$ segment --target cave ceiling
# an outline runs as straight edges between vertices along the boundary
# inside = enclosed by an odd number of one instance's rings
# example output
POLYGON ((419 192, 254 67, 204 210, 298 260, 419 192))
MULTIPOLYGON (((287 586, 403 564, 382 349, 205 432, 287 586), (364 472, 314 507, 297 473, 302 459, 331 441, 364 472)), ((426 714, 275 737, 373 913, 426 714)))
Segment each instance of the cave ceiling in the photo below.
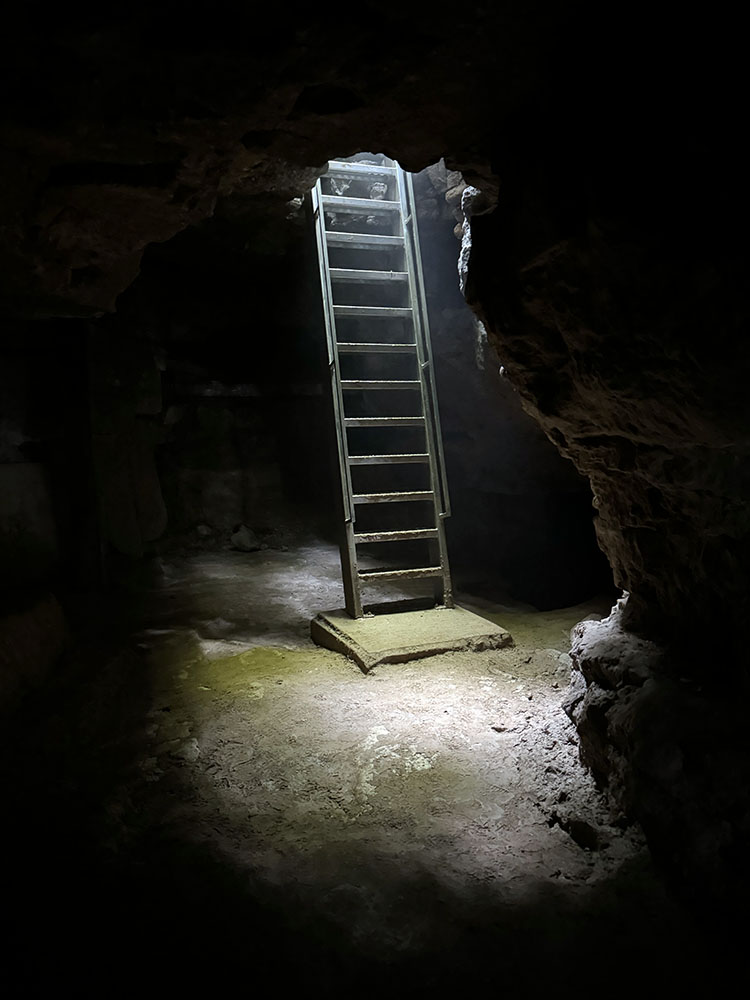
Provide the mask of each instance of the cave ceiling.
POLYGON ((284 220, 287 202, 308 190, 330 157, 371 149, 396 155, 405 167, 416 171, 444 155, 489 190, 496 186, 487 139, 504 113, 532 98, 560 16, 538 4, 539 17, 521 16, 522 4, 511 5, 502 18, 489 5, 450 11, 427 5, 409 5, 395 23, 382 4, 364 3, 355 8, 322 6, 303 13, 276 5, 228 15, 217 8, 210 24, 173 13, 131 10, 118 21, 104 13, 93 19, 59 14, 54 21, 18 25, 4 65, 2 237, 0 259, 6 309, 29 315, 96 315, 113 309, 117 295, 135 279, 143 249, 211 215, 221 199, 233 199, 237 210, 262 200, 263 212, 284 220))

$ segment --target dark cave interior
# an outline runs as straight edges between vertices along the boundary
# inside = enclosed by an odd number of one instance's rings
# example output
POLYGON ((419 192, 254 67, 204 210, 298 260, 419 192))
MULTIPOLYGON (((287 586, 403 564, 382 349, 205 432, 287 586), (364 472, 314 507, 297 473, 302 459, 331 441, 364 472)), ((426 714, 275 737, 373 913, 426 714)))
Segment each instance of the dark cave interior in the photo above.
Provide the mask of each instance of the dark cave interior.
POLYGON ((0 708, 3 713, 5 897, 12 925, 9 951, 31 977, 136 976, 156 960, 160 980, 205 976, 251 974, 311 992, 449 991, 493 984, 504 961, 508 980, 521 983, 535 962, 533 993, 599 982, 628 953, 623 990, 647 964, 664 976, 729 975, 735 925, 721 921, 746 894, 750 774, 743 713, 750 562, 746 154, 737 111, 744 95, 725 22, 645 19, 583 2, 540 3, 409 5, 388 32, 379 5, 361 3, 355 23, 338 12, 221 11, 195 22, 165 10, 59 14, 38 23, 20 14, 5 44, 0 255, 0 708), (446 531, 459 601, 510 628, 515 650, 380 668, 369 678, 312 646, 305 632, 312 614, 341 599, 335 551, 340 523, 322 309, 308 193, 330 159, 381 149, 413 173, 452 512, 446 531), (678 957, 695 949, 705 962, 691 972, 678 957), (590 958, 559 978, 583 942, 590 958), (49 961, 34 969, 41 942, 49 961))

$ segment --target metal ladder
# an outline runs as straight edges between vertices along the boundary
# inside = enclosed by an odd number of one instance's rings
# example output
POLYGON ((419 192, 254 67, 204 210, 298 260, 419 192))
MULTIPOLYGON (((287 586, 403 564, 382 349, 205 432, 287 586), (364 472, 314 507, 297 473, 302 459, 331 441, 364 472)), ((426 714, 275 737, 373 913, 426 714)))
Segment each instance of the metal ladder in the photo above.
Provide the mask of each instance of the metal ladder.
POLYGON ((388 581, 431 580, 436 603, 454 607, 444 527, 450 511, 435 386, 413 192, 410 176, 394 161, 382 156, 370 156, 366 159, 332 161, 312 192, 345 522, 341 553, 346 609, 353 618, 363 617, 362 585, 388 581), (397 563, 390 568, 361 569, 361 546, 374 546, 386 561, 397 563))

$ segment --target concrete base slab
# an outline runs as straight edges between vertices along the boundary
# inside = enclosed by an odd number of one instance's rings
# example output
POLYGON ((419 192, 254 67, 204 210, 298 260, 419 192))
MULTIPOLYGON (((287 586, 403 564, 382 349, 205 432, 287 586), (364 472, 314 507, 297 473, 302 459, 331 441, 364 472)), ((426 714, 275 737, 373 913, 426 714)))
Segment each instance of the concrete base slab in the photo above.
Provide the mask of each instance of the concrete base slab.
POLYGON ((475 614, 458 607, 450 609, 440 607, 424 610, 368 615, 359 619, 353 619, 343 610, 320 613, 311 622, 311 637, 316 644, 345 654, 356 662, 365 673, 380 663, 402 662, 452 651, 477 651, 500 648, 511 645, 513 641, 509 633, 499 626, 475 614))

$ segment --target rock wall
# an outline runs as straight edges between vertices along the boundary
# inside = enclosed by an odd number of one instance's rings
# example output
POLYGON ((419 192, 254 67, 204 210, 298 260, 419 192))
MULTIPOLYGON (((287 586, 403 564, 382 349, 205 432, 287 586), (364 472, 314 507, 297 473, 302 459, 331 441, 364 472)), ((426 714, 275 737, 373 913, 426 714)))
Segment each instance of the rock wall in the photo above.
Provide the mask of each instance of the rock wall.
MULTIPOLYGON (((747 339, 741 335, 742 310, 738 311, 739 262, 730 258, 721 264, 685 255, 686 227, 654 234, 645 219, 639 231, 633 221, 581 217, 585 235, 562 235, 556 244, 498 271, 495 254, 508 237, 509 225, 501 212, 474 221, 473 301, 479 303, 509 376, 548 435, 590 480, 598 513, 596 533, 614 568, 616 583, 633 594, 628 610, 634 626, 672 642, 737 649, 732 638, 748 614, 747 568, 749 519, 747 496, 748 438, 742 429, 750 415, 740 373, 747 370, 747 339)), ((716 240, 704 232, 695 253, 701 257, 716 240)), ((687 178, 676 197, 687 198, 687 178)))
MULTIPOLYGON (((237 221, 231 226, 216 219, 146 253, 140 277, 121 298, 117 313, 91 324, 92 374, 98 487, 103 544, 132 560, 170 548, 223 548, 243 523, 266 544, 282 544, 306 521, 307 531, 318 525, 313 500, 321 483, 320 462, 327 471, 321 378, 323 368, 313 348, 323 340, 304 327, 310 304, 304 294, 296 295, 301 279, 294 256, 281 255, 284 249, 247 244, 255 229, 237 221), (309 341, 307 355, 299 342, 309 341)), ((295 224, 292 231, 302 243, 305 229, 295 224)))
POLYGON ((157 376, 160 389, 148 421, 152 470, 162 494, 166 515, 150 549, 226 547, 241 524, 258 537, 259 544, 279 546, 312 531, 332 532, 334 520, 327 449, 327 401, 323 394, 324 341, 312 231, 301 207, 264 229, 251 205, 236 199, 220 202, 214 218, 147 252, 139 279, 121 297, 116 314, 95 324, 103 341, 139 342, 157 376))
POLYGON ((748 306, 738 283, 746 268, 747 195, 740 175, 746 156, 737 146, 731 97, 717 102, 706 94, 732 94, 730 75, 713 67, 710 84, 674 61, 669 71, 684 89, 670 100, 656 61, 641 45, 641 74, 616 76, 626 60, 615 48, 609 68, 594 62, 608 86, 594 90, 572 65, 572 92, 565 88, 534 116, 507 121, 496 166, 503 181, 495 211, 472 218, 466 295, 483 318, 510 380, 547 435, 592 483, 598 539, 629 598, 607 626, 587 625, 574 643, 575 689, 569 706, 579 728, 582 756, 623 814, 642 821, 653 850, 683 893, 717 895, 745 891, 748 838, 748 752, 738 734, 744 727, 729 692, 745 688, 749 663, 744 634, 749 599, 748 398, 744 387, 748 368, 748 306), (606 648, 598 648, 599 628, 606 628, 606 648))
POLYGON ((442 164, 436 164, 414 177, 423 264, 452 511, 446 527, 454 583, 472 593, 505 594, 543 609, 573 605, 612 588, 611 571, 595 540, 590 485, 558 451, 522 407, 519 396, 505 376, 493 344, 460 293, 457 266, 463 217, 460 206, 465 183, 442 164))
POLYGON ((583 621, 574 628, 572 636, 573 679, 565 698, 565 710, 577 726, 581 742, 581 757, 607 795, 616 815, 625 820, 637 818, 647 835, 652 852, 667 873, 675 890, 686 900, 699 903, 744 900, 748 878, 747 841, 750 830, 750 758, 746 747, 743 699, 739 700, 729 690, 681 674, 672 656, 659 645, 634 635, 625 625, 629 598, 624 596, 604 621, 583 621))

